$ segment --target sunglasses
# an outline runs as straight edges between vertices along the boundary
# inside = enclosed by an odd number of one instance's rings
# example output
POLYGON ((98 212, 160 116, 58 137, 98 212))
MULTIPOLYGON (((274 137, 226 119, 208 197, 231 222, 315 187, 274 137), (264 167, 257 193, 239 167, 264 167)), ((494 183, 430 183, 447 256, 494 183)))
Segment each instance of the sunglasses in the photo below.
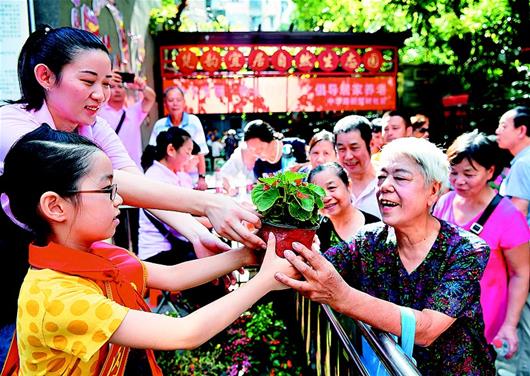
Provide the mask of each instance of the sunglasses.
POLYGON ((106 193, 110 195, 110 200, 113 201, 115 200, 117 192, 117 184, 113 184, 106 188, 105 188, 97 190, 70 190, 65 192, 68 193, 73 193, 71 194, 78 193, 106 193))
POLYGON ((417 132, 425 134, 423 133, 425 133, 429 132, 429 128, 420 128, 416 130, 417 132))

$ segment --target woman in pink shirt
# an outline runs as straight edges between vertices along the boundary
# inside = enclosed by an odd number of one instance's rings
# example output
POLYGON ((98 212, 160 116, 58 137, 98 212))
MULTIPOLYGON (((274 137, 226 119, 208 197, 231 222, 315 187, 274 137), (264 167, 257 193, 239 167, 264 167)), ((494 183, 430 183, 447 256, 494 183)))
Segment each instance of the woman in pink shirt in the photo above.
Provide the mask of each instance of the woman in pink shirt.
MULTIPOLYGON (((530 233, 525 219, 507 198, 503 198, 487 220, 478 235, 487 242, 491 250, 490 257, 481 281, 481 304, 483 309, 486 339, 490 343, 496 340, 506 341, 510 347, 506 358, 511 358, 518 349, 518 338, 516 329, 522 309, 528 294, 530 261, 529 245, 530 233)), ((447 155, 451 164, 450 182, 454 190, 443 195, 436 205, 433 213, 436 217, 458 225, 467 230, 477 221, 497 193, 489 184, 501 169, 495 165, 500 151, 495 140, 476 131, 459 136, 447 150, 447 155)))

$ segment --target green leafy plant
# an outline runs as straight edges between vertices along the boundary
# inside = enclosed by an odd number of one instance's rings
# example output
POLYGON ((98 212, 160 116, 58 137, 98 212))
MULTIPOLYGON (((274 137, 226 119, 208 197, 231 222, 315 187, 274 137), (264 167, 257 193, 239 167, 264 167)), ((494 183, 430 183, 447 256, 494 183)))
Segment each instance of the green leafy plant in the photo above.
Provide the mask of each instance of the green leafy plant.
POLYGON ((251 195, 252 200, 258 212, 264 216, 265 221, 274 224, 291 226, 301 228, 313 227, 319 223, 319 215, 318 210, 324 207, 322 199, 325 194, 324 189, 314 184, 305 181, 308 174, 290 171, 280 172, 271 177, 261 178, 253 189, 251 195))

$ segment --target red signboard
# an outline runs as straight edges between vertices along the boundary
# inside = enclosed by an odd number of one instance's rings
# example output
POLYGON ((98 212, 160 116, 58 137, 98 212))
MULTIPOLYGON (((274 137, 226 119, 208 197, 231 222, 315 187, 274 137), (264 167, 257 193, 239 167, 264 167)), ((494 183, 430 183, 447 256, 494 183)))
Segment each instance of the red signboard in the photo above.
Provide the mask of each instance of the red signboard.
POLYGON ((271 62, 274 69, 280 72, 284 72, 291 68, 293 59, 291 55, 285 50, 280 48, 272 55, 271 62))
POLYGON ((262 71, 266 70, 269 66, 269 56, 263 51, 259 49, 254 49, 249 56, 249 67, 255 71, 262 71))
POLYGON ((315 55, 310 52, 307 49, 303 49, 296 55, 295 60, 297 69, 303 72, 310 72, 314 67, 316 59, 315 55))
POLYGON ((229 71, 236 72, 241 70, 245 64, 245 58, 244 54, 240 51, 236 49, 230 51, 225 55, 224 59, 226 66, 229 71))
POLYGON ((396 109, 396 82, 398 58, 397 46, 376 43, 354 44, 349 42, 351 35, 336 35, 343 39, 315 38, 327 42, 322 44, 307 44, 308 39, 289 34, 285 34, 285 43, 258 43, 272 36, 257 34, 251 38, 245 33, 235 35, 231 33, 198 35, 192 33, 180 44, 165 44, 160 47, 160 59, 163 88, 176 85, 184 89, 189 112, 200 114, 246 113, 257 112, 338 111, 380 111, 396 109))
POLYGON ((329 72, 336 70, 337 67, 339 62, 339 59, 337 55, 334 51, 330 49, 326 49, 325 51, 321 52, 318 56, 319 67, 322 71, 329 72))
POLYGON ((200 59, 200 62, 204 70, 210 72, 214 72, 218 70, 221 66, 222 60, 221 55, 216 51, 211 50, 204 52, 200 59))
POLYGON ((195 54, 188 50, 183 50, 176 58, 176 64, 180 71, 186 74, 191 73, 195 71, 197 67, 198 59, 195 54))
POLYGON ((372 50, 367 52, 366 52, 363 57, 363 62, 365 67, 368 71, 375 72, 379 71, 380 68, 383 62, 383 57, 380 51, 378 50, 372 50))
POLYGON ((318 77, 304 78, 296 76, 286 77, 222 78, 164 80, 164 89, 173 85, 178 85, 184 90, 187 107, 187 111, 198 114, 203 113, 283 112, 314 111, 387 110, 396 108, 396 94, 395 79, 391 77, 318 77))

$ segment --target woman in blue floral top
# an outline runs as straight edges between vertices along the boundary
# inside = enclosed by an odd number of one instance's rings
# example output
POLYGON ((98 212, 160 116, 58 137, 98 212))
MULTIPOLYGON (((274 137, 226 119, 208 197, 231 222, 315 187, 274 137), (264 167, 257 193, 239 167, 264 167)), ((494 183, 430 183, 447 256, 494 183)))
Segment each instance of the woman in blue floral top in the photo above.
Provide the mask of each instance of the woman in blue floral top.
POLYGON ((383 222, 363 226, 350 243, 328 249, 324 256, 293 242, 294 253, 286 250, 285 257, 306 277, 299 282, 280 273, 275 278, 313 300, 329 305, 338 312, 367 323, 381 330, 401 336, 401 321, 400 306, 412 307, 416 320, 415 344, 413 355, 422 374, 473 375, 494 375, 494 349, 486 343, 480 301, 480 280, 489 256, 489 249, 486 243, 476 236, 446 222, 437 220, 429 213, 448 179, 449 164, 442 151, 425 139, 403 138, 387 144, 382 152, 379 167, 377 196, 383 222))

